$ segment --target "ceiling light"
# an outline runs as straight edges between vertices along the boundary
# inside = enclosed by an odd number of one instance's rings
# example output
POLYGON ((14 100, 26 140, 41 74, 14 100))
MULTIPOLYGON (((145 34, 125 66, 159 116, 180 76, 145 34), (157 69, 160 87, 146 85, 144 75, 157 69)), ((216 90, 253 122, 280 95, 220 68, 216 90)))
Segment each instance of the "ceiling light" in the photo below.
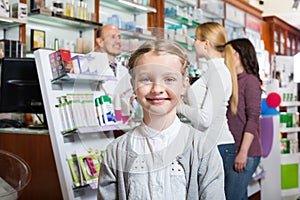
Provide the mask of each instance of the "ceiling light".
POLYGON ((292 10, 295 11, 298 9, 299 3, 300 0, 294 0, 294 2, 292 6, 292 10))

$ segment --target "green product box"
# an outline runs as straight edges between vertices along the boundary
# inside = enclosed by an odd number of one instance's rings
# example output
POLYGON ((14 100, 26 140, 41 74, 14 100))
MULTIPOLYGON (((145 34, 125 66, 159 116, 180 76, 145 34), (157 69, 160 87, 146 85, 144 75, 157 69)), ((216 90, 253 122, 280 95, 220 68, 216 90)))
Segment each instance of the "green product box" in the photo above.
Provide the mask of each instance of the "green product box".
POLYGON ((281 165, 281 189, 283 190, 288 189, 292 189, 296 188, 297 189, 299 184, 298 183, 298 163, 295 163, 291 164, 285 164, 281 165))
POLYGON ((290 153, 290 141, 288 139, 284 138, 280 140, 281 145, 280 148, 280 153, 282 154, 286 154, 290 153))
POLYGON ((286 113, 280 113, 280 124, 286 124, 287 119, 286 118, 286 113))
POLYGON ((287 113, 286 116, 286 127, 293 127, 293 114, 289 113, 287 113))

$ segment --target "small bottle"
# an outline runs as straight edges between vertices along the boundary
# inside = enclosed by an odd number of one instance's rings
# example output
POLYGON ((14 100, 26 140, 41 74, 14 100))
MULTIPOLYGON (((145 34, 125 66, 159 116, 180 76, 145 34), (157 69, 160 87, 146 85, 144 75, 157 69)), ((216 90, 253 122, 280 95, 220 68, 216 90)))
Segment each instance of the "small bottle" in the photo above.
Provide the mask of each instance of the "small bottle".
POLYGON ((82 11, 81 5, 81 1, 79 1, 77 2, 77 6, 76 17, 79 19, 81 19, 82 11))
POLYGON ((56 50, 56 52, 59 48, 59 41, 56 37, 54 40, 54 50, 56 50))
POLYGON ((86 3, 82 1, 82 18, 80 19, 86 20, 87 18, 87 3, 86 3))
POLYGON ((65 14, 66 16, 70 16, 70 12, 71 6, 69 1, 67 2, 66 3, 66 7, 65 14))
POLYGON ((71 0, 70 9, 70 17, 75 17, 75 9, 74 0, 71 0))
POLYGON ((121 104, 120 95, 118 94, 116 94, 114 98, 114 102, 115 116, 117 121, 120 122, 122 121, 122 117, 121 104))

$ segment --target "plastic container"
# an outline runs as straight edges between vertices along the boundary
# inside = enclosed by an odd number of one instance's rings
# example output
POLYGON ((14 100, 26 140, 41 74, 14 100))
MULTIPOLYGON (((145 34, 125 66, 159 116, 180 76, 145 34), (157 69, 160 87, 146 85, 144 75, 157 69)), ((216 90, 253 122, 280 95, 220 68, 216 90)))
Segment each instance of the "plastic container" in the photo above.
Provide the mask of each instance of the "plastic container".
POLYGON ((31 170, 29 166, 24 160, 17 156, 9 152, 2 150, 0 150, 0 199, 3 200, 14 200, 18 199, 21 195, 24 189, 29 183, 31 179, 31 170))

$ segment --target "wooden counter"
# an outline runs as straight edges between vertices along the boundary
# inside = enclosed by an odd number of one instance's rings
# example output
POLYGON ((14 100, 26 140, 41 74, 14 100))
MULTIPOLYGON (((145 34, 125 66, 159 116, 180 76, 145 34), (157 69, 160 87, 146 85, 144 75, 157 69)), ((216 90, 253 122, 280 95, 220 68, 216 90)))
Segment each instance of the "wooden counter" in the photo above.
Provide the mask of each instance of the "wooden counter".
POLYGON ((17 155, 25 160, 30 166, 32 171, 32 175, 31 180, 29 184, 25 189, 20 199, 21 200, 58 200, 63 199, 60 187, 54 158, 51 144, 50 137, 47 130, 42 131, 38 130, 19 129, 11 128, 6 129, 0 129, 0 149, 8 151, 17 155))

